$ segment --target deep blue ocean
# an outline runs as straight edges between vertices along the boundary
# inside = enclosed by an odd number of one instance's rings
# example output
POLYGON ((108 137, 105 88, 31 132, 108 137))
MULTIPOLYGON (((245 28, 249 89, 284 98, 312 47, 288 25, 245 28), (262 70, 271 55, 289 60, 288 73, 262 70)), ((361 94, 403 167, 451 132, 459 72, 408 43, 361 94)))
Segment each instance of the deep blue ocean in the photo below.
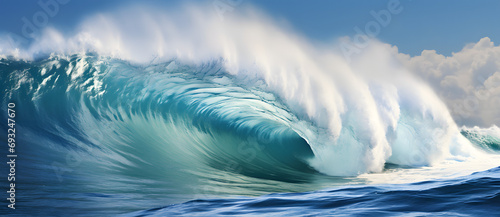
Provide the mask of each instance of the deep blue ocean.
MULTIPOLYGON (((500 216, 500 173, 498 128, 461 128, 454 134, 454 128, 437 121, 436 115, 423 118, 400 97, 401 109, 398 128, 380 133, 382 137, 368 136, 377 134, 362 126, 372 123, 361 118, 361 112, 345 112, 341 119, 344 127, 339 132, 337 149, 322 148, 332 137, 324 136, 331 125, 321 122, 331 110, 319 110, 302 95, 287 95, 273 89, 266 88, 269 84, 253 77, 241 77, 228 72, 220 60, 212 60, 198 65, 175 60, 145 64, 138 64, 90 53, 65 56, 54 55, 33 60, 20 60, 12 57, 0 58, 0 114, 1 162, 8 162, 8 108, 15 110, 16 171, 15 210, 7 208, 9 201, 2 198, 0 214, 12 216, 283 216, 500 216), (431 163, 435 156, 445 156, 444 151, 428 144, 439 144, 440 140, 426 136, 425 127, 445 130, 449 141, 471 146, 478 154, 471 157, 447 157, 442 165, 431 163), (376 139, 384 137, 393 145, 392 157, 385 155, 376 139), (420 144, 422 148, 416 149, 408 148, 420 144)), ((8 198, 9 182, 6 178, 10 168, 3 163, 0 182, 3 198, 8 198)))

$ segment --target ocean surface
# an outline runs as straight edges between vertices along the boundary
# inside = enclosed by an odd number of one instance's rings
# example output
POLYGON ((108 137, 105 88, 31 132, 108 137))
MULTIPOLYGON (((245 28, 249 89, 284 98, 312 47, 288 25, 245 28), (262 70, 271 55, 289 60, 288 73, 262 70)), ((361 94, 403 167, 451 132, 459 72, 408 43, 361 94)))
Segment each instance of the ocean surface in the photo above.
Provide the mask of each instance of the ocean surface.
MULTIPOLYGON (((103 216, 112 215, 135 216, 217 216, 221 215, 254 216, 322 216, 328 215, 393 216, 500 216, 500 131, 497 127, 485 128, 456 127, 443 106, 425 106, 434 103, 432 94, 421 101, 402 87, 371 84, 367 90, 381 97, 377 102, 364 104, 369 98, 358 97, 349 99, 349 94, 359 94, 351 84, 338 89, 345 98, 341 103, 332 91, 330 101, 312 90, 327 81, 320 79, 300 84, 303 80, 276 81, 252 75, 251 68, 240 74, 232 73, 221 59, 196 64, 173 60, 142 64, 91 53, 67 55, 53 55, 33 60, 24 60, 8 57, 0 58, 0 83, 2 88, 0 112, 2 150, 1 161, 7 163, 7 105, 14 102, 16 137, 16 210, 7 209, 8 201, 3 199, 1 213, 14 216, 103 216), (331 105, 343 104, 352 109, 339 112, 340 127, 336 127, 331 105), (305 87, 291 93, 274 87, 279 85, 305 87), (398 91, 398 97, 391 99, 391 91, 398 91), (391 120, 391 112, 397 113, 391 120)), ((2 189, 7 189, 9 182, 3 177, 0 182, 2 189)), ((8 174, 8 168, 2 166, 2 174, 8 174)))

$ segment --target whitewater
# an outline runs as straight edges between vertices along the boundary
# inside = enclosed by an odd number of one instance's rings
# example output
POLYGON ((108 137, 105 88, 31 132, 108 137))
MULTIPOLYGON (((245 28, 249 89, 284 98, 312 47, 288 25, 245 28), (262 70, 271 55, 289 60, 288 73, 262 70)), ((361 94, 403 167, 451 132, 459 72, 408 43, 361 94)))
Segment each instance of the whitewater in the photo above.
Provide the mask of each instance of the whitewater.
MULTIPOLYGON (((260 214, 278 215, 325 214, 342 214, 338 207, 348 208, 364 201, 385 212, 390 204, 417 191, 438 195, 455 188, 466 188, 477 184, 489 187, 478 193, 471 190, 459 194, 466 202, 483 198, 485 206, 491 210, 498 201, 500 128, 460 127, 456 125, 447 107, 426 83, 413 75, 394 58, 390 46, 374 41, 349 62, 330 44, 314 44, 284 25, 253 9, 248 9, 222 20, 215 14, 194 6, 187 6, 167 13, 150 8, 123 9, 107 14, 97 14, 83 22, 75 31, 66 32, 51 28, 45 28, 29 47, 18 48, 5 36, 0 43, 0 81, 4 92, 0 101, 5 105, 16 102, 19 158, 20 205, 46 215, 69 213, 82 216, 87 213, 138 215, 178 215, 189 209, 192 215, 254 215, 256 207, 266 207, 260 214), (340 197, 352 202, 321 205, 321 197, 330 201, 340 197)), ((428 205, 430 210, 416 210, 423 213, 445 210, 428 205)), ((374 210, 360 210, 360 214, 370 214, 374 210)), ((462 213, 458 202, 454 201, 457 211, 462 213)))

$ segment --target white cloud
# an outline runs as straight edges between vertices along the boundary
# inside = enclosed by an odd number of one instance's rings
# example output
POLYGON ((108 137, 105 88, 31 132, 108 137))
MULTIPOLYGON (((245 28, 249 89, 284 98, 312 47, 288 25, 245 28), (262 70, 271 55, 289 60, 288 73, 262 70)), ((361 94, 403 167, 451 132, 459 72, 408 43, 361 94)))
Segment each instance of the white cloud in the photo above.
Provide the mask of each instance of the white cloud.
POLYGON ((455 120, 458 124, 465 125, 489 126, 495 124, 500 126, 500 109, 498 108, 500 104, 500 46, 496 46, 488 37, 484 37, 479 42, 466 45, 462 50, 449 56, 440 55, 434 50, 424 50, 420 56, 410 57, 409 55, 398 53, 398 58, 408 69, 428 82, 447 105, 455 120))

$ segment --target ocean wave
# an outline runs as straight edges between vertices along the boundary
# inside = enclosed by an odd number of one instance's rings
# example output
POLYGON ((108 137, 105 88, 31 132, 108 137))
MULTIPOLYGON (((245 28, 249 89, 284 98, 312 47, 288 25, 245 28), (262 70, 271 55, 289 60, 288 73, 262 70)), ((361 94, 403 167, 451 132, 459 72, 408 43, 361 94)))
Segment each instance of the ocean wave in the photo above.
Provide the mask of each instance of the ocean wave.
MULTIPOLYGON (((135 166, 149 159, 147 151, 142 152, 135 149, 150 148, 159 149, 174 162, 185 165, 189 170, 194 165, 224 170, 234 165, 239 173, 259 178, 301 180, 309 174, 318 172, 330 175, 354 175, 371 171, 383 171, 386 162, 402 166, 427 166, 447 156, 472 156, 476 153, 468 141, 458 133, 446 110, 424 109, 404 97, 405 89, 398 90, 394 85, 387 89, 374 85, 370 90, 379 94, 371 96, 381 103, 373 104, 376 114, 361 108, 347 109, 340 117, 342 128, 337 136, 320 117, 329 113, 319 113, 310 117, 304 114, 301 101, 293 101, 270 90, 262 80, 243 79, 228 72, 220 60, 198 65, 191 65, 174 61, 150 65, 135 65, 122 60, 90 54, 66 56, 53 56, 37 62, 29 62, 3 59, 2 66, 4 71, 14 71, 1 79, 9 91, 5 99, 10 98, 27 108, 22 113, 31 114, 28 127, 35 131, 42 130, 44 135, 51 135, 52 143, 63 147, 91 152, 108 161, 107 167, 135 166), (397 91, 397 114, 385 114, 390 98, 376 99, 390 91, 397 91), (391 123, 380 121, 389 115, 395 115, 398 119, 391 123), (376 123, 386 127, 376 130, 368 125, 376 123)), ((355 99, 344 100, 345 104, 357 103, 355 99)))
MULTIPOLYGON (((175 102, 177 111, 188 112, 197 127, 232 127, 235 132, 241 130, 278 138, 274 133, 283 131, 292 143, 293 149, 305 150, 307 157, 301 157, 309 166, 322 173, 334 176, 354 176, 365 173, 383 171, 386 163, 408 166, 431 166, 453 156, 476 156, 476 151, 460 133, 446 107, 428 86, 396 64, 388 47, 378 42, 371 43, 361 55, 349 62, 338 53, 310 43, 288 29, 279 26, 257 11, 250 9, 223 22, 217 16, 198 7, 189 6, 170 14, 147 8, 143 10, 123 10, 91 17, 82 23, 74 35, 69 35, 52 28, 46 28, 31 47, 21 49, 7 46, 1 47, 3 55, 10 55, 9 59, 32 60, 40 59, 38 71, 13 73, 26 79, 35 79, 33 88, 41 92, 55 92, 46 86, 59 82, 55 89, 65 88, 70 100, 76 101, 72 106, 84 104, 93 119, 113 119, 112 114, 98 114, 105 101, 116 117, 129 116, 139 111, 163 116, 175 108, 170 103, 175 102), (231 88, 241 88, 243 93, 236 89, 234 97, 221 94, 225 88, 205 81, 212 78, 230 82, 231 88), (147 105, 139 100, 154 100, 162 105, 167 101, 169 111, 152 103, 147 105), (272 103, 258 99, 260 93, 276 98, 272 103), (133 34, 124 20, 139 24, 133 34), (279 127, 257 123, 268 119, 279 127), (99 58, 87 57, 87 52, 94 52, 99 58), (250 112, 237 115, 232 109, 250 112), (237 101, 246 95, 254 99, 237 101), (159 112, 147 111, 156 108, 159 112)), ((4 82, 17 82, 8 77, 4 82)), ((31 94, 34 100, 40 94, 31 94)), ((5 84, 15 90, 12 83, 5 84)))

